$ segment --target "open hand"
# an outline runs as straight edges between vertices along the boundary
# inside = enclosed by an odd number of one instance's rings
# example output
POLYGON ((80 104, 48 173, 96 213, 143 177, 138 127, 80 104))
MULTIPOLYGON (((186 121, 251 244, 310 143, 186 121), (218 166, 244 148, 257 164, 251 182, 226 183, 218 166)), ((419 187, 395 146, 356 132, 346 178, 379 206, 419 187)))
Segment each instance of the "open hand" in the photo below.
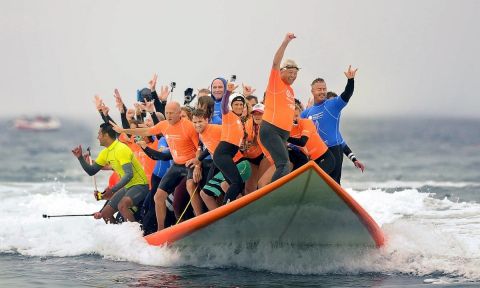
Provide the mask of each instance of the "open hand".
POLYGON ((102 107, 103 102, 99 95, 95 95, 94 98, 94 103, 97 110, 101 110, 101 105, 102 107))
POLYGON ((150 81, 148 82, 149 86, 149 87, 152 92, 155 91, 156 87, 156 86, 158 75, 155 73, 150 81))
POLYGON ((114 92, 114 97, 116 102, 116 106, 120 113, 124 113, 124 105, 123 101, 121 97, 118 89, 115 89, 114 92))
POLYGON ((256 90, 257 89, 252 89, 252 87, 248 85, 244 85, 242 82, 243 93, 244 97, 247 97, 253 94, 256 90))
POLYGON ((345 73, 344 71, 345 76, 349 79, 351 79, 355 78, 355 75, 358 69, 359 68, 355 69, 352 69, 351 65, 349 65, 348 69, 345 73))
POLYGON ((363 173, 365 169, 365 165, 363 163, 358 160, 357 159, 354 163, 355 167, 361 170, 362 172, 363 173))
POLYGON ((124 129, 119 126, 112 121, 110 120, 109 122, 112 126, 113 130, 120 134, 121 133, 125 132, 123 131, 124 129))
POLYGON ((200 164, 200 162, 197 158, 193 158, 189 160, 188 160, 185 165, 185 166, 190 168, 195 165, 195 166, 200 164))
POLYGON ((168 97, 170 94, 170 90, 168 86, 162 86, 161 88, 160 95, 158 95, 158 96, 160 100, 165 102, 166 100, 167 102, 168 97))
POLYGON ((228 82, 227 87, 227 91, 231 92, 231 93, 237 89, 238 87, 239 86, 234 84, 236 83, 232 82, 228 82))

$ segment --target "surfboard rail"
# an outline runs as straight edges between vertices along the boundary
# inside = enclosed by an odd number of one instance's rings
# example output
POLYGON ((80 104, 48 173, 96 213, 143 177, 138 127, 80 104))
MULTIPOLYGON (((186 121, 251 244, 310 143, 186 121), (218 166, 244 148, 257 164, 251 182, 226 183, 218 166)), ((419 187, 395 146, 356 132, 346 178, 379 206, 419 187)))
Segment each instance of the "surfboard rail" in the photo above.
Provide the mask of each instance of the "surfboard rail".
MULTIPOLYGON (((276 181, 236 200, 211 211, 149 235, 145 236, 146 241, 151 245, 159 246, 157 245, 171 244, 191 234, 232 214, 250 204, 274 192, 281 187, 307 172, 318 174, 322 179, 350 209, 358 218, 365 228, 367 229, 377 248, 383 246, 385 242, 385 238, 384 233, 372 217, 337 183, 329 176, 314 162, 310 161, 305 165, 276 181)), ((310 173, 307 178, 310 179, 310 173)))

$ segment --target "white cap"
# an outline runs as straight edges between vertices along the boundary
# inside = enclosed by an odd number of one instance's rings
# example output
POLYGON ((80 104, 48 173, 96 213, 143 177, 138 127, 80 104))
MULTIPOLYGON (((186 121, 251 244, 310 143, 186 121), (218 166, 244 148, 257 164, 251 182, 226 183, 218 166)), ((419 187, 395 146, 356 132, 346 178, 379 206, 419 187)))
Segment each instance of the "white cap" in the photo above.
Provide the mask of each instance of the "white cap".
POLYGON ((257 104, 255 104, 252 109, 252 112, 259 112, 264 113, 264 110, 265 106, 263 104, 259 103, 257 104))

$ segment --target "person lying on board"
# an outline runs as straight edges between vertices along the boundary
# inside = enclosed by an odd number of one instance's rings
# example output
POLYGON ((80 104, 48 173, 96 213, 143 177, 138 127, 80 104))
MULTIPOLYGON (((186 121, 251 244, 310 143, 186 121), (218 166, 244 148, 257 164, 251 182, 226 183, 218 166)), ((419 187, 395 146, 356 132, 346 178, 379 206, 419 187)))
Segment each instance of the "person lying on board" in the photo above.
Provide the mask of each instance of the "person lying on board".
POLYGON ((280 66, 282 60, 286 49, 290 42, 297 37, 292 33, 287 33, 282 43, 275 54, 271 70, 267 89, 264 101, 265 111, 260 128, 260 142, 263 147, 262 150, 267 150, 273 161, 276 168, 271 180, 272 182, 286 175, 290 172, 286 142, 289 136, 294 112, 294 93, 291 87, 297 76, 299 68, 293 60, 287 60, 280 66))
MULTIPOLYGON (((356 156, 344 140, 342 145, 343 149, 343 151, 344 155, 352 161, 355 167, 359 169, 363 172, 364 172, 365 166, 361 161, 356 158, 356 156)), ((334 92, 330 91, 328 92, 327 93, 327 99, 331 99, 339 96, 334 92)), ((340 134, 339 133, 341 139, 343 139, 342 135, 340 134)))
POLYGON ((105 197, 110 199, 97 217, 101 217, 108 223, 117 223, 113 216, 119 210, 123 218, 134 223, 135 217, 130 209, 133 205, 139 207, 148 192, 148 183, 147 178, 143 169, 131 150, 127 146, 116 139, 117 135, 110 124, 104 123, 100 125, 97 138, 101 146, 105 147, 100 153, 92 165, 88 164, 82 154, 82 149, 81 144, 72 150, 73 155, 78 159, 82 167, 87 174, 91 176, 101 170, 103 166, 108 165, 121 177, 120 181, 112 187, 106 189, 103 193, 105 197))
MULTIPOLYGON (((198 136, 191 121, 181 117, 181 107, 179 103, 173 101, 166 104, 165 112, 166 120, 160 122, 153 127, 149 128, 124 129, 113 123, 113 128, 116 132, 142 136, 150 136, 160 134, 165 136, 173 158, 174 163, 168 170, 166 174, 162 179, 159 185, 159 189, 155 195, 155 204, 158 228, 159 231, 164 228, 164 224, 166 210, 165 201, 168 195, 172 193, 176 187, 185 176, 192 175, 194 171, 184 165, 189 160, 195 158, 198 146, 198 136)), ((192 205, 197 215, 202 213, 201 198, 193 191, 188 190, 192 198, 192 205)), ((193 182, 193 179, 188 179, 187 182, 193 182)), ((187 184, 187 188, 194 186, 187 184)))
POLYGON ((339 131, 341 111, 348 103, 354 91, 354 79, 358 69, 353 69, 350 65, 347 71, 344 73, 347 78, 347 84, 343 93, 338 97, 327 99, 327 88, 325 80, 321 78, 317 78, 311 82, 311 92, 313 96, 313 106, 302 112, 301 117, 311 119, 315 124, 318 134, 321 136, 328 148, 333 154, 335 158, 335 167, 331 175, 336 182, 340 184, 343 159, 343 140, 339 131))

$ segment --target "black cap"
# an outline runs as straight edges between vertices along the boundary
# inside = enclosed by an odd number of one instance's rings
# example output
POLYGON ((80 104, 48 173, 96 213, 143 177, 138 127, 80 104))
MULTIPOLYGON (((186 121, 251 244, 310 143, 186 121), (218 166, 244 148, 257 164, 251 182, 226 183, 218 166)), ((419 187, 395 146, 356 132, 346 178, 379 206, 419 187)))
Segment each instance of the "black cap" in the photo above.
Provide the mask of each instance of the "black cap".
POLYGON ((231 103, 235 102, 236 101, 240 101, 244 103, 245 104, 246 102, 245 97, 242 95, 237 94, 234 98, 233 97, 231 103))

